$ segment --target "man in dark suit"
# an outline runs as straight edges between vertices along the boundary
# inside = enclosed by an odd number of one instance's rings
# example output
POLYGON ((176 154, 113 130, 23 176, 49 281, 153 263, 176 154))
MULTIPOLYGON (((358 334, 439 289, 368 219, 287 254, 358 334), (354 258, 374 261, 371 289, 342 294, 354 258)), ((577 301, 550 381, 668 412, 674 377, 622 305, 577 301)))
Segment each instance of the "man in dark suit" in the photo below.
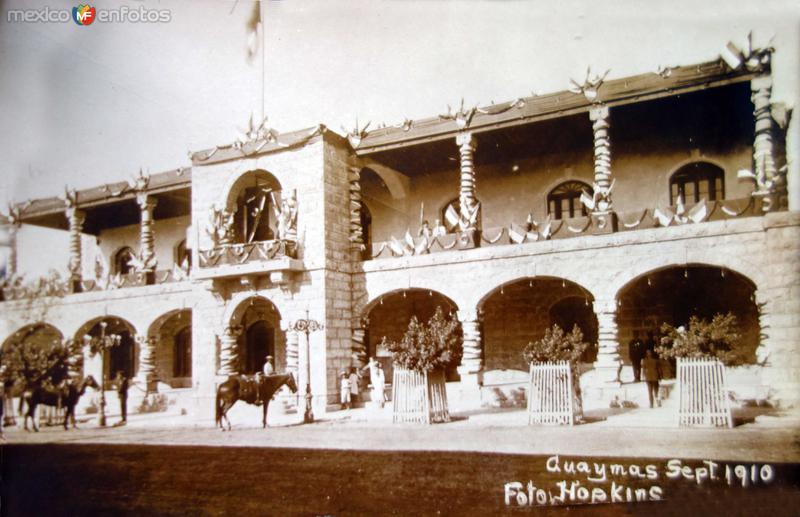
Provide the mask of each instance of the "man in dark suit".
POLYGON ((117 390, 120 402, 121 416, 120 425, 127 423, 127 400, 128 396, 129 380, 123 371, 119 370, 117 374, 117 390))
POLYGON ((632 366, 634 377, 634 382, 641 382, 641 362, 643 358, 645 350, 645 345, 640 338, 638 330, 634 330, 633 338, 629 343, 628 348, 629 356, 632 366))
POLYGON ((648 394, 650 408, 653 408, 654 399, 657 403, 661 407, 661 402, 658 395, 659 389, 659 382, 662 378, 662 374, 659 359, 652 350, 647 350, 643 362, 642 360, 645 380, 647 382, 648 394))

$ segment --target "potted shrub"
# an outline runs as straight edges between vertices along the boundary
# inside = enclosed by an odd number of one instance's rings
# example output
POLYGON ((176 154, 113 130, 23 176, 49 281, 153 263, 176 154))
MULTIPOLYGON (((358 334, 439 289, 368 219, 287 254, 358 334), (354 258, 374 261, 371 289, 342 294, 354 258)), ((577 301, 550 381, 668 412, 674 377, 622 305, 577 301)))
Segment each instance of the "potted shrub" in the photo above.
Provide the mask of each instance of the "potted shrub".
MULTIPOLYGON (((573 402, 573 415, 575 420, 583 419, 582 398, 579 379, 578 364, 581 356, 589 345, 583 341, 583 333, 576 324, 570 333, 566 333, 559 325, 555 324, 550 328, 546 329, 545 335, 541 338, 528 344, 523 351, 523 357, 526 363, 534 365, 538 364, 564 361, 568 363, 572 378, 571 387, 573 402)), ((529 397, 534 395, 529 393, 529 397)))
POLYGON ((450 420, 447 402, 444 367, 459 357, 460 326, 458 321, 445 314, 440 306, 426 324, 422 323, 413 315, 404 335, 400 341, 394 342, 383 339, 383 344, 392 354, 394 369, 392 385, 393 422, 417 422, 422 423, 445 422, 450 420))
POLYGON ((686 327, 675 327, 666 323, 661 327, 662 337, 655 351, 663 358, 667 358, 671 364, 678 361, 678 381, 679 397, 678 420, 680 426, 733 426, 730 405, 726 388, 726 376, 725 367, 740 365, 746 362, 745 353, 737 348, 740 338, 736 317, 730 312, 726 314, 717 314, 709 321, 692 315, 686 327))
POLYGON ((670 324, 664 323, 661 328, 662 336, 656 350, 660 357, 670 359, 682 358, 711 359, 716 359, 728 366, 737 366, 745 363, 746 359, 741 351, 736 348, 740 338, 736 317, 730 312, 724 315, 718 313, 710 321, 694 316, 690 317, 687 327, 680 326, 676 328, 670 324))

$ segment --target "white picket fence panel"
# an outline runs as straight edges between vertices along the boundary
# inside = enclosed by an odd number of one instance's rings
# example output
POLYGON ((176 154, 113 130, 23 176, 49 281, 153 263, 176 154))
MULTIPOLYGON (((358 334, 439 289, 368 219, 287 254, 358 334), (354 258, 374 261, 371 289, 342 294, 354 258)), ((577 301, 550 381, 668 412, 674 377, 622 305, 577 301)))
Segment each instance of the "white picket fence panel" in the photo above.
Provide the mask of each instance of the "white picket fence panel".
POLYGON ((434 422, 449 422, 450 418, 447 401, 444 371, 418 372, 408 370, 395 366, 394 370, 392 388, 393 423, 419 423, 430 424, 434 422))
POLYGON ((557 362, 531 363, 528 396, 528 424, 559 425, 574 425, 574 416, 572 378, 571 368, 567 360, 557 362))
POLYGON ((726 371, 724 366, 720 361, 711 359, 683 358, 678 358, 677 363, 679 400, 678 419, 678 426, 691 427, 699 426, 708 427, 733 427, 730 403, 727 396, 726 385, 726 371))

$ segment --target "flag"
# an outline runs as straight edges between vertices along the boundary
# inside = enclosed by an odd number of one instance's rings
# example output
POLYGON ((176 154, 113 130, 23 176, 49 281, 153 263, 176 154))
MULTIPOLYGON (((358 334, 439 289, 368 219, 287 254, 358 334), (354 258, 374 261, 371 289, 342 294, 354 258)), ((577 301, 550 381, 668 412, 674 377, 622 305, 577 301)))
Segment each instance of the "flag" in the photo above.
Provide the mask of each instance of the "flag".
POLYGON ((261 13, 261 0, 255 0, 253 3, 253 8, 247 22, 247 60, 252 63, 259 51, 260 45, 259 40, 261 31, 263 31, 261 13))

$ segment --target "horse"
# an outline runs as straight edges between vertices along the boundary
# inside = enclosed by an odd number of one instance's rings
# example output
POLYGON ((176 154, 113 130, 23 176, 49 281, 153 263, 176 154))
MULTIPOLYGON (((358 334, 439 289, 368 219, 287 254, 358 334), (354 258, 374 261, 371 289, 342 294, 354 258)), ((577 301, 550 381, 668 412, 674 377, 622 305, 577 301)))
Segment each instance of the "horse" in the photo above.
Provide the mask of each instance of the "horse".
POLYGON ((87 387, 91 387, 95 389, 100 389, 99 383, 90 375, 77 384, 69 382, 62 386, 54 388, 46 388, 42 386, 38 386, 25 390, 21 397, 20 408, 26 403, 28 408, 24 416, 24 429, 28 431, 27 422, 30 417, 34 431, 39 431, 34 415, 37 407, 41 404, 56 407, 62 407, 66 409, 63 425, 65 430, 69 430, 68 423, 71 419, 73 428, 77 428, 75 417, 75 408, 80 398, 84 394, 87 387))
POLYGON ((215 405, 216 411, 216 423, 224 432, 223 419, 227 421, 229 432, 231 428, 231 424, 227 414, 231 407, 239 400, 255 405, 260 400, 263 405, 262 427, 267 428, 267 413, 269 403, 273 395, 284 383, 294 393, 298 392, 294 377, 291 373, 265 376, 261 377, 259 384, 256 378, 241 376, 231 376, 217 388, 215 405))

